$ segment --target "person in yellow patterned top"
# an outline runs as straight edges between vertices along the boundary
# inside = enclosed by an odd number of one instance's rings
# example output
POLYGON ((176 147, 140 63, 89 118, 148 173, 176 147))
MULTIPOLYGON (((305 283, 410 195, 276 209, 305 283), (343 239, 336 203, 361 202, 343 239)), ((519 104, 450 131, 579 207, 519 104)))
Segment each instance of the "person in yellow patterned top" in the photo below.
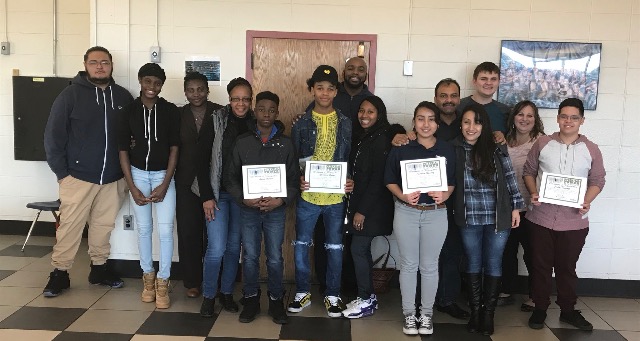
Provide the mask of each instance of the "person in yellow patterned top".
MULTIPOLYGON (((294 242, 296 291, 295 299, 288 305, 288 312, 298 313, 311 304, 309 249, 311 245, 316 221, 321 214, 325 225, 325 247, 327 254, 326 287, 324 301, 329 317, 341 317, 345 307, 340 298, 340 291, 343 247, 342 240, 342 230, 345 217, 344 194, 306 192, 310 186, 302 177, 301 182, 302 193, 297 201, 296 216, 296 238, 294 242)), ((292 127, 292 139, 302 166, 307 161, 323 161, 348 162, 350 150, 352 126, 351 120, 333 107, 333 100, 337 94, 338 76, 335 68, 327 65, 320 65, 307 82, 308 87, 314 98, 314 104, 292 127)), ((344 191, 351 192, 354 183, 348 179, 344 191)))

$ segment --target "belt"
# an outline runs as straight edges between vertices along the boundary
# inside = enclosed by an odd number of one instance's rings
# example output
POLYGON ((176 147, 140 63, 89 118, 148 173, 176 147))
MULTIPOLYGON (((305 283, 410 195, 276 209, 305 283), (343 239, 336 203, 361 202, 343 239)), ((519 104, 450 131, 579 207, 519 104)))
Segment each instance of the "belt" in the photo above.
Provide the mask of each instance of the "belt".
POLYGON ((447 208, 445 203, 437 204, 424 204, 414 205, 398 200, 398 202, 405 206, 416 209, 422 211, 424 211, 447 208))

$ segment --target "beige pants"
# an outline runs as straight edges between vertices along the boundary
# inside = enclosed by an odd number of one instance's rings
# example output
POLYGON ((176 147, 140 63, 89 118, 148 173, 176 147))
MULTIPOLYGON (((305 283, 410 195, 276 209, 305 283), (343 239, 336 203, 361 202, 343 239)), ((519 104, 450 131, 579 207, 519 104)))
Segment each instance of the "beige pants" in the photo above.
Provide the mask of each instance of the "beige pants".
POLYGON ((115 224, 115 220, 124 199, 126 185, 123 179, 104 185, 99 185, 87 182, 68 176, 59 184, 59 196, 61 201, 60 212, 60 225, 56 233, 56 243, 53 249, 51 264, 56 268, 62 270, 67 270, 71 268, 81 240, 85 224, 89 224, 88 235, 88 252, 93 264, 98 265, 105 264, 110 254, 110 236, 115 224))

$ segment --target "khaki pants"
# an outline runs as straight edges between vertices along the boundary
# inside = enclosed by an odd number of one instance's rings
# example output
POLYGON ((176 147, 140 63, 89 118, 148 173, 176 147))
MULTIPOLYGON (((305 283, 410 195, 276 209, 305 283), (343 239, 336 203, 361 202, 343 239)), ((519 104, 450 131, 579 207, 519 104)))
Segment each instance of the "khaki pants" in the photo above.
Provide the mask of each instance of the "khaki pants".
POLYGON ((51 265, 60 270, 67 270, 71 268, 80 243, 85 224, 89 224, 88 235, 88 252, 93 265, 105 265, 110 253, 110 236, 115 224, 115 219, 124 199, 126 187, 123 179, 104 185, 99 185, 87 182, 68 176, 59 184, 59 196, 61 201, 60 212, 60 225, 56 233, 56 243, 53 249, 51 265))

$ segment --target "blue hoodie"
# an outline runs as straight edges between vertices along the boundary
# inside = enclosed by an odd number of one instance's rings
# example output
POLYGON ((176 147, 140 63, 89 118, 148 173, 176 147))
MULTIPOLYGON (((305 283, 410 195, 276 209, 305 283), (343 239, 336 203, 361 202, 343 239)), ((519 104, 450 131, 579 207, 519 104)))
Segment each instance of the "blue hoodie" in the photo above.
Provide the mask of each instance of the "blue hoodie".
POLYGON ((103 90, 88 81, 86 72, 81 71, 73 80, 71 85, 64 89, 53 103, 48 121, 45 129, 44 142, 48 164, 59 180, 69 175, 80 180, 96 184, 107 184, 121 179, 123 175, 120 167, 117 143, 117 113, 120 109, 133 101, 131 94, 124 88, 114 83, 113 78, 107 88, 103 90))

